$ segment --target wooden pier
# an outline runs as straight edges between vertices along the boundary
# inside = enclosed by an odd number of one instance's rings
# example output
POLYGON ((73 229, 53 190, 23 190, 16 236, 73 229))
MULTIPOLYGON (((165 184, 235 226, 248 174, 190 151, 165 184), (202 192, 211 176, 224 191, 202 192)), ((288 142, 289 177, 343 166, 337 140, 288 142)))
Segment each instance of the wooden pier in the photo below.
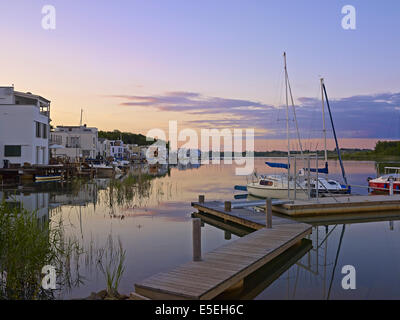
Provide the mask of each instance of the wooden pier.
POLYGON ((298 216, 310 216, 340 214, 359 213, 374 212, 393 211, 400 210, 400 195, 395 195, 391 196, 387 195, 354 196, 350 195, 349 196, 331 197, 326 197, 317 199, 305 200, 297 200, 283 204, 273 205, 273 211, 286 215, 295 217, 298 216))
POLYGON ((225 203, 218 201, 206 202, 202 201, 191 204, 198 210, 258 231, 256 231, 203 255, 202 260, 189 262, 172 270, 155 275, 135 285, 135 289, 138 296, 154 299, 174 299, 207 300, 215 298, 228 289, 240 283, 247 277, 298 243, 312 231, 310 225, 271 215, 272 221, 272 228, 266 228, 267 219, 265 213, 248 208, 246 203, 225 203))
POLYGON ((68 164, 46 165, 34 165, 20 166, 8 168, 0 168, 0 186, 8 186, 19 185, 24 183, 28 183, 35 182, 38 176, 44 177, 49 176, 60 176, 60 180, 67 181, 75 177, 87 177, 92 178, 95 174, 94 170, 89 167, 81 169, 79 163, 72 163, 68 164))

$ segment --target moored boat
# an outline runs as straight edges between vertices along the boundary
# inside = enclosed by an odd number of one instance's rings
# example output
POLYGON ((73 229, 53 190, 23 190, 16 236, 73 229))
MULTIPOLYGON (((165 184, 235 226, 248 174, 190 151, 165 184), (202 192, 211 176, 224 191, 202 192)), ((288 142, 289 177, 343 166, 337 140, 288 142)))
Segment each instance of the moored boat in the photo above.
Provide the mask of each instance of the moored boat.
POLYGON ((296 191, 296 198, 301 199, 307 199, 310 192, 310 196, 315 196, 317 192, 319 194, 344 194, 349 193, 349 189, 335 180, 318 177, 318 186, 316 177, 310 177, 310 186, 308 186, 308 179, 297 175, 296 182, 292 176, 288 178, 286 174, 280 175, 262 175, 257 177, 256 181, 247 184, 247 190, 250 195, 262 198, 278 198, 276 199, 288 198, 289 192, 292 196, 296 191))
POLYGON ((48 175, 44 176, 36 175, 35 177, 35 181, 38 182, 45 182, 54 181, 58 181, 62 180, 62 176, 60 175, 48 175))
POLYGON ((96 172, 97 176, 102 177, 113 177, 115 173, 115 170, 113 166, 104 164, 94 164, 93 163, 92 168, 96 170, 96 172))
POLYGON ((390 192, 390 185, 392 181, 393 183, 393 192, 396 193, 400 193, 400 167, 385 167, 385 174, 377 178, 373 179, 368 179, 368 186, 376 193, 386 193, 390 192), (389 171, 394 171, 393 173, 389 173, 389 171))

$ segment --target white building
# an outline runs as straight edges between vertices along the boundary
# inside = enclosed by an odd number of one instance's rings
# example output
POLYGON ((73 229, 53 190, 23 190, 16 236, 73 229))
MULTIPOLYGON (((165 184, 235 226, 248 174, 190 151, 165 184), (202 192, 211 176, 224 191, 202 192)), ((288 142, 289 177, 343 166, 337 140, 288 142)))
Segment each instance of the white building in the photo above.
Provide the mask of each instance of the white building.
POLYGON ((104 138, 98 138, 98 144, 97 149, 98 155, 102 156, 104 158, 108 158, 110 153, 110 147, 109 140, 108 140, 104 138))
POLYGON ((122 158, 126 157, 126 148, 122 140, 111 140, 110 142, 109 140, 110 146, 110 156, 115 158, 116 159, 124 159, 122 158))
POLYGON ((57 126, 53 132, 51 132, 51 142, 62 147, 62 148, 54 148, 53 156, 68 157, 72 162, 80 158, 95 158, 98 154, 98 129, 93 127, 88 127, 85 125, 82 126, 57 126))
POLYGON ((0 87, 0 167, 3 167, 6 162, 23 165, 24 163, 35 164, 48 164, 49 158, 49 133, 50 111, 50 101, 40 96, 29 93, 25 93, 14 91, 14 87, 0 87))

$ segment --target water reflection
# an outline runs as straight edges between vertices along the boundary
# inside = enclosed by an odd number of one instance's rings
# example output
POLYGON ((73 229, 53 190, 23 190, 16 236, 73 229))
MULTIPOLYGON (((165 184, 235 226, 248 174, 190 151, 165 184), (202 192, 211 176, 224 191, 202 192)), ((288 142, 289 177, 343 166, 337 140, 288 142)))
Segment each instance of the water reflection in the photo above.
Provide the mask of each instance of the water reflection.
MULTIPOLYGON (((57 299, 82 298, 106 288, 106 280, 97 262, 101 251, 106 245, 111 234, 117 244, 119 240, 126 253, 124 264, 125 272, 120 276, 119 292, 129 294, 134 284, 156 273, 166 271, 192 259, 191 234, 191 202, 201 194, 206 194, 206 200, 234 199, 233 185, 245 184, 247 178, 235 175, 235 166, 221 164, 198 166, 135 166, 117 180, 97 179, 90 181, 76 180, 71 183, 49 183, 26 186, 22 189, 2 190, 0 196, 9 202, 18 203, 31 210, 37 210, 41 219, 51 221, 63 220, 66 237, 77 238, 84 253, 70 257, 74 264, 69 271, 72 278, 80 280, 68 289, 64 288, 58 292, 57 299)), ((276 261, 267 268, 260 271, 247 280, 242 291, 230 293, 240 298, 275 299, 327 299, 330 286, 330 299, 400 297, 400 280, 396 272, 400 267, 400 260, 396 254, 400 248, 399 213, 386 213, 371 213, 367 216, 353 215, 345 218, 329 216, 306 220, 314 226, 313 233, 308 240, 296 247, 291 254, 276 261), (346 263, 356 266, 358 290, 354 292, 344 291, 341 287, 341 269, 346 263), (346 224, 339 251, 342 224, 346 224), (336 264, 335 274, 332 281, 335 260, 336 264), (380 270, 384 264, 385 272, 380 270)), ((203 251, 208 252, 251 231, 201 216, 204 224, 202 229, 203 251)), ((375 162, 345 161, 346 170, 351 184, 366 185, 366 178, 377 176, 375 162)), ((265 159, 256 159, 255 165, 258 172, 277 173, 264 165, 265 159)), ((334 179, 340 179, 340 165, 335 161, 330 161, 329 165, 334 179)), ((368 190, 362 188, 353 190, 364 195, 368 190)))

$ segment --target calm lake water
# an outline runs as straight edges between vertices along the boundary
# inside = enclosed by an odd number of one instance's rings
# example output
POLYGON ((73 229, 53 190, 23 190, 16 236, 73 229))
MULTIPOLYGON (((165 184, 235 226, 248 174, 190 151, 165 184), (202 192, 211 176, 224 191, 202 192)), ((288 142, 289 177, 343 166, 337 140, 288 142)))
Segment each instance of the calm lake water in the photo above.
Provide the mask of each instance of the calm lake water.
MULTIPOLYGON (((199 194, 204 194, 207 200, 234 199, 233 185, 246 183, 246 177, 235 176, 235 165, 206 165, 195 168, 166 167, 155 170, 144 168, 133 169, 134 176, 114 182, 103 179, 69 185, 53 184, 47 185, 43 184, 16 196, 27 209, 37 209, 40 215, 49 216, 51 220, 62 219, 68 236, 77 238, 86 252, 77 258, 73 258, 72 277, 79 277, 81 283, 61 290, 56 298, 62 299, 81 298, 89 296, 91 292, 103 290, 106 286, 105 277, 96 264, 96 253, 105 246, 110 235, 116 244, 119 239, 126 253, 125 270, 119 288, 120 293, 130 294, 135 283, 158 272, 166 271, 192 259, 191 232, 191 215, 194 211, 190 205, 190 201, 196 201, 199 194)), ((290 257, 284 257, 272 268, 263 269, 254 276, 245 292, 239 293, 235 298, 275 299, 328 299, 396 299, 400 299, 400 223, 394 218, 390 221, 345 224, 341 222, 329 222, 328 226, 321 222, 316 222, 309 242, 295 249, 290 257), (341 271, 344 265, 353 265, 357 272, 357 290, 344 291, 341 286, 342 276, 341 271)), ((350 184, 367 185, 366 178, 376 176, 375 162, 346 161, 345 166, 350 184)), ((207 252, 236 239, 235 235, 205 223, 202 229, 203 252, 207 252)), ((265 159, 256 159, 257 172, 274 173, 280 170, 269 169, 264 165, 265 159)), ((340 179, 340 167, 338 161, 329 161, 330 169, 334 178, 340 179)), ((354 192, 366 194, 367 189, 353 188, 354 192)))

